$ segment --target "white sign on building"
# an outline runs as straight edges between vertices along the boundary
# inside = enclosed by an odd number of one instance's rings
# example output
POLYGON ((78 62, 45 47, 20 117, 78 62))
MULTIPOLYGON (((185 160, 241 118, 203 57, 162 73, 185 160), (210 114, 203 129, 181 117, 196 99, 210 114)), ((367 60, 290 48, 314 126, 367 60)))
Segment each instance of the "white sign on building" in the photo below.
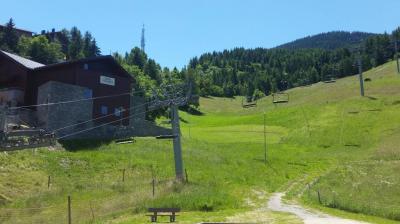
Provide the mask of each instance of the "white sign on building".
POLYGON ((113 86, 115 86, 115 78, 107 77, 109 76, 102 76, 104 75, 100 76, 100 83, 103 84, 113 86))

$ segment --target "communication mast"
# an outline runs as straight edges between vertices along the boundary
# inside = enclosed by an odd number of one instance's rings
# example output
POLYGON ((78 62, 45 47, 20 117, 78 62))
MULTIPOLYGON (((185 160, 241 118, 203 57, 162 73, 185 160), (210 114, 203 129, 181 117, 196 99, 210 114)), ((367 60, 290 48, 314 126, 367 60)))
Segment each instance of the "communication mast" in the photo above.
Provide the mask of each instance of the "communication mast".
POLYGON ((145 51, 145 28, 143 23, 141 38, 141 49, 144 53, 145 51))

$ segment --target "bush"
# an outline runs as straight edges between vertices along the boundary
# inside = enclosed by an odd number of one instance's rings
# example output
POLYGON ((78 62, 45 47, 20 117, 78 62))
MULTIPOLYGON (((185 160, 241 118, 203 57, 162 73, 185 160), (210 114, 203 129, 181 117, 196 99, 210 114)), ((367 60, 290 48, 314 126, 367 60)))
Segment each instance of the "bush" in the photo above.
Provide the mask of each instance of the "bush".
POLYGON ((253 100, 257 100, 262 98, 266 96, 265 95, 261 90, 257 89, 254 91, 253 98, 253 100))
POLYGON ((213 85, 212 87, 211 85, 210 91, 210 95, 220 97, 222 97, 224 94, 223 88, 219 87, 220 86, 213 85))

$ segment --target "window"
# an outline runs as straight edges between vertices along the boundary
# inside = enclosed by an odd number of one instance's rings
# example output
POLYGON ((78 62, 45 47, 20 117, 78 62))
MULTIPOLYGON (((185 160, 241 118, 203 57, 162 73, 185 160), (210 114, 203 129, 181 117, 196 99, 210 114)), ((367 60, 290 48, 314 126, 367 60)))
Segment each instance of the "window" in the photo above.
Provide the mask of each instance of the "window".
POLYGON ((85 63, 83 67, 85 71, 86 70, 89 70, 89 65, 85 63))
POLYGON ((121 116, 123 111, 124 111, 123 107, 118 107, 120 108, 115 108, 114 113, 115 116, 120 117, 121 116))
POLYGON ((103 115, 107 115, 108 113, 108 107, 106 106, 101 106, 101 114, 103 115))
POLYGON ((90 89, 85 89, 84 92, 84 98, 87 99, 92 98, 92 90, 90 89))

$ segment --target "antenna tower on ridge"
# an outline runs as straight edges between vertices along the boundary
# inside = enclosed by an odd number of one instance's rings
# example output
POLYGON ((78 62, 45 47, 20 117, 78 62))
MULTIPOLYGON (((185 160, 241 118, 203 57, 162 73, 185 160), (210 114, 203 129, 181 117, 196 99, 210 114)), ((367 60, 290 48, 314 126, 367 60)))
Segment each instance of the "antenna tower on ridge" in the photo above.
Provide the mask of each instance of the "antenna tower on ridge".
POLYGON ((141 49, 144 53, 145 51, 145 30, 144 23, 142 28, 141 43, 141 49))

